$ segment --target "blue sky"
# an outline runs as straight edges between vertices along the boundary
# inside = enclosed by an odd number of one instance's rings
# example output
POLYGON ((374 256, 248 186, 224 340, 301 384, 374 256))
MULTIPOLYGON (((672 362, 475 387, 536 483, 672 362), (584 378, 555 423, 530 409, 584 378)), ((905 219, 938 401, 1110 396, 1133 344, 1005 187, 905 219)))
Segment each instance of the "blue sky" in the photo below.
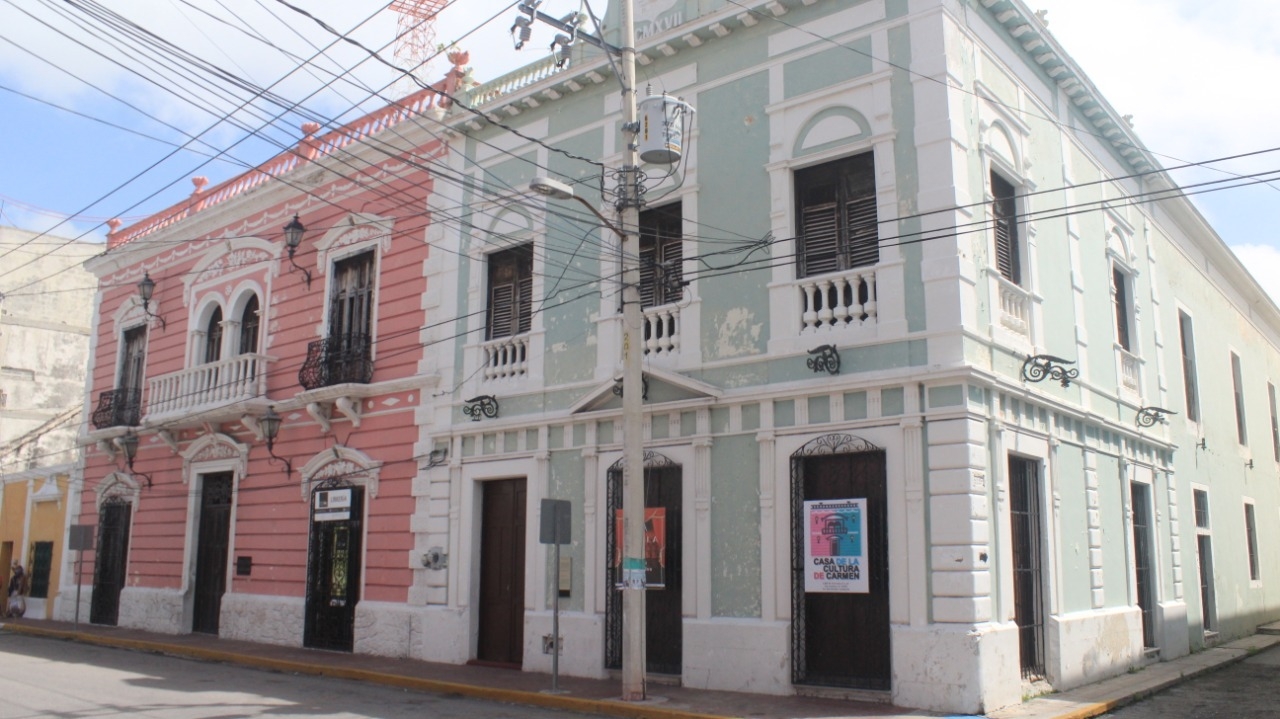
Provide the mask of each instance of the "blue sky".
MULTIPOLYGON (((20 2, 18 6, 52 25, 54 30, 8 6, 0 37, 0 162, 0 223, 69 236, 102 237, 101 220, 145 216, 189 195, 192 175, 206 175, 215 184, 244 170, 244 165, 200 155, 233 146, 228 155, 243 163, 256 164, 279 152, 278 143, 296 143, 301 115, 287 112, 261 139, 214 119, 240 102, 201 91, 192 104, 131 74, 66 37, 80 37, 87 46, 103 49, 103 40, 90 37, 37 2, 20 2), (144 138, 20 97, 12 89, 164 141, 144 138), (202 142, 164 158, 200 131, 202 142), (139 109, 131 109, 101 91, 105 90, 139 109), (80 216, 53 229, 71 212, 80 216), (195 106, 209 102, 216 113, 195 106)), ((1280 74, 1280 3, 1264 0, 1205 3, 1200 0, 1032 0, 1031 8, 1048 10, 1049 28, 1121 114, 1133 114, 1137 134, 1170 165, 1280 146, 1280 94, 1273 89, 1280 74)), ((311 57, 334 36, 276 0, 103 0, 104 4, 175 45, 325 117, 334 118, 358 101, 365 112, 381 104, 367 88, 383 88, 394 75, 357 49, 340 43, 315 72, 290 72, 297 63, 281 51, 208 17, 209 12, 235 23, 224 6, 246 20, 265 39, 296 56, 311 57), (357 83, 315 92, 330 71, 354 66, 357 83)), ((1276 183, 1199 195, 1194 202, 1276 298, 1280 293, 1280 185, 1276 183)), ((471 52, 476 79, 483 81, 543 56, 553 33, 543 27, 523 52, 513 52, 507 32, 515 15, 510 0, 461 0, 441 15, 436 41, 452 41, 493 15, 498 19, 458 44, 471 52)), ((397 21, 391 12, 374 13, 375 3, 301 0, 294 3, 389 58, 397 21)), ((1222 171, 1248 173, 1280 168, 1280 153, 1218 166, 1222 171)), ((543 10, 558 16, 578 9, 573 0, 544 0, 543 10)), ((262 114, 237 113, 246 126, 259 127, 281 109, 265 108, 262 114)), ((1219 178, 1223 174, 1206 170, 1176 174, 1182 184, 1219 178)), ((448 68, 442 58, 426 74, 433 80, 448 68)))

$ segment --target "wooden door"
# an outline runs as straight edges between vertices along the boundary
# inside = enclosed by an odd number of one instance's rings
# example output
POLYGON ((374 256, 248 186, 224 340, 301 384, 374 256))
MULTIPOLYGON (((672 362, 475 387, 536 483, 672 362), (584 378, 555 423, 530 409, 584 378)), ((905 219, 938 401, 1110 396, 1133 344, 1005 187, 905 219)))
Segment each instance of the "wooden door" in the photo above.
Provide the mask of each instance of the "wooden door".
POLYGON ((203 476, 196 557, 196 566, 192 631, 217 635, 219 628, 220 603, 225 590, 228 562, 230 518, 233 474, 228 472, 203 476))
MULTIPOLYGON (((646 515, 660 509, 665 527, 660 548, 661 585, 655 584, 656 574, 652 566, 654 557, 646 549, 646 563, 650 566, 646 577, 645 608, 646 672, 673 675, 682 674, 682 501, 682 469, 677 464, 645 468, 644 487, 646 515)), ((617 513, 623 507, 621 470, 610 470, 608 478, 608 516, 615 517, 606 531, 608 566, 606 574, 606 668, 619 669, 622 663, 622 597, 620 568, 616 560, 620 558, 617 513)), ((646 528, 646 546, 658 539, 646 528)))
POLYGON ((480 569, 479 629, 476 658, 481 661, 516 666, 522 665, 524 637, 523 632, 525 575, 526 479, 521 478, 484 482, 482 491, 480 569))
POLYGON ((797 683, 888 691, 891 686, 891 667, 886 472, 884 451, 864 451, 855 453, 804 457, 794 462, 792 499, 793 531, 793 680, 797 683), (821 593, 805 591, 803 542, 807 541, 807 520, 803 515, 804 500, 866 499, 866 519, 867 593, 821 593))
POLYGON ((304 646, 312 648, 351 652, 354 644, 354 617, 361 581, 363 488, 339 483, 322 483, 312 493, 304 646))
POLYGON ((114 625, 118 622, 119 599, 121 591, 125 586, 131 506, 127 501, 119 499, 107 499, 99 511, 99 524, 95 558, 94 588, 91 603, 90 622, 95 624, 114 625))

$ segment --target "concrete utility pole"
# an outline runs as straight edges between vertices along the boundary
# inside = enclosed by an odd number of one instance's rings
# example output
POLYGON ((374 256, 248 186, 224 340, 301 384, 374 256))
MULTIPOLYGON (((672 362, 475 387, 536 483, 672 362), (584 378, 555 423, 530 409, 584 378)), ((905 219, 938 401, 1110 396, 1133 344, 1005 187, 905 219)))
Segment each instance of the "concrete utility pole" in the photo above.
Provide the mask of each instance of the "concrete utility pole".
POLYGON ((644 495, 642 364, 643 350, 639 255, 639 211, 640 207, 638 134, 639 130, 635 74, 635 45, 634 0, 621 0, 622 11, 623 133, 626 145, 619 187, 620 199, 623 324, 623 534, 623 626, 622 699, 628 702, 645 700, 646 638, 645 624, 644 495))
MULTIPOLYGON (((645 672, 646 668, 644 524, 643 395, 642 367, 643 347, 639 256, 640 156, 637 144, 640 128, 635 77, 635 37, 633 0, 620 0, 623 13, 621 60, 622 68, 625 151, 616 191, 619 222, 616 226, 586 200, 576 196, 568 184, 546 177, 535 177, 530 186, 533 191, 557 199, 573 199, 582 204, 619 236, 620 246, 622 314, 623 462, 623 536, 615 539, 623 545, 621 573, 623 606, 622 667, 622 699, 628 702, 645 700, 645 672)), ((610 53, 614 48, 601 44, 602 49, 610 53)))

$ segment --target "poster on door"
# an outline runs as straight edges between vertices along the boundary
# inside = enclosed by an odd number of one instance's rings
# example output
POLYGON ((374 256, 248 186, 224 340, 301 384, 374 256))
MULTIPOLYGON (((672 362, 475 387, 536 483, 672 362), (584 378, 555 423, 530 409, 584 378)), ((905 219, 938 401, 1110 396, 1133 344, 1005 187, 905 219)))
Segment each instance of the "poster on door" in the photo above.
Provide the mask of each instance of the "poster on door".
POLYGON ((807 534, 805 544, 805 591, 815 593, 869 593, 869 587, 865 536, 866 498, 804 501, 804 518, 807 534))
MULTIPOLYGON (((665 589, 666 540, 666 511, 664 507, 646 507, 645 512, 644 553, 644 585, 646 589, 665 589)), ((621 570, 624 538, 623 510, 617 510, 615 529, 615 550, 613 559, 614 567, 621 570)))

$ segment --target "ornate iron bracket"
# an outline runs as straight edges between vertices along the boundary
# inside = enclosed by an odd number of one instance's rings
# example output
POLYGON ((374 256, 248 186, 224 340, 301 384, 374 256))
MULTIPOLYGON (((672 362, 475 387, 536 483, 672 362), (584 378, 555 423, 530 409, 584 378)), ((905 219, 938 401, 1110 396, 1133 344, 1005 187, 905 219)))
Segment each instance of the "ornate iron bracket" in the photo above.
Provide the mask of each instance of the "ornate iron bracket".
POLYGON ((839 374, 841 365, 841 358, 835 345, 827 344, 808 351, 811 356, 806 362, 809 369, 816 373, 825 372, 831 375, 839 374))
POLYGON ((471 417, 472 421, 479 421, 483 418, 496 418, 499 413, 499 404, 495 396, 491 395, 482 395, 466 400, 466 406, 463 407, 464 414, 471 417))
POLYGON ((1158 423, 1162 424, 1167 422, 1166 415, 1178 413, 1173 411, 1153 406, 1139 408, 1135 420, 1136 424, 1140 427, 1151 427, 1158 423))
MULTIPOLYGON (((621 378, 616 379, 611 392, 616 396, 623 397, 624 393, 623 386, 623 382, 621 378)), ((649 383, 647 377, 642 377, 642 400, 648 400, 649 383)))
POLYGON ((1071 365, 1075 362, 1049 355, 1042 355, 1028 356, 1022 368, 1022 377, 1024 381, 1039 382, 1047 378, 1060 382, 1061 386, 1065 388, 1069 386, 1071 380, 1078 378, 1079 374, 1079 368, 1068 368, 1060 365, 1071 365))

